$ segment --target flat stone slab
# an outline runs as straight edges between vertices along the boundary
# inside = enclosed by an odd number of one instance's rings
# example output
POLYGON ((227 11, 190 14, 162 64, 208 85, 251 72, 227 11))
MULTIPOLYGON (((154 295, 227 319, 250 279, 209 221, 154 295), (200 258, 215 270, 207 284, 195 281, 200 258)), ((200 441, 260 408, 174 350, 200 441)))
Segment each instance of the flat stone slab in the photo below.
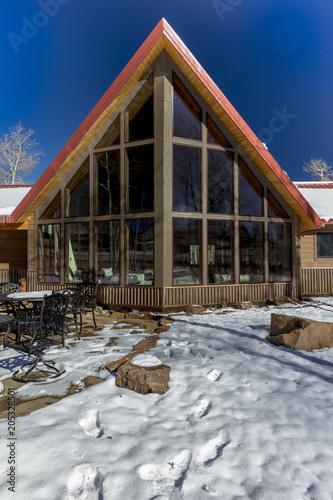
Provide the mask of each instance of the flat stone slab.
POLYGON ((287 347, 296 350, 310 351, 316 349, 330 348, 333 347, 333 322, 321 322, 306 318, 272 313, 271 318, 271 323, 269 336, 265 339, 274 345, 287 347))
POLYGON ((162 364, 155 366, 144 367, 133 364, 133 362, 127 361, 118 368, 116 378, 116 386, 132 390, 141 394, 155 393, 159 394, 163 394, 168 390, 169 375, 171 370, 170 366, 162 364))

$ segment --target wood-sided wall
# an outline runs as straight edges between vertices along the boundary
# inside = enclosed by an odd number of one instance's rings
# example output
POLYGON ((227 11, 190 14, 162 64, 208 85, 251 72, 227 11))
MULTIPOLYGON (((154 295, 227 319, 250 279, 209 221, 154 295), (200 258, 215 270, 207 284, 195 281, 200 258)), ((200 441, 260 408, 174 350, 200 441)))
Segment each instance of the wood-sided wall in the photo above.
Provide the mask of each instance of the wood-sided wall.
POLYGON ((0 263, 9 264, 9 269, 27 269, 27 248, 28 230, 0 230, 0 263))

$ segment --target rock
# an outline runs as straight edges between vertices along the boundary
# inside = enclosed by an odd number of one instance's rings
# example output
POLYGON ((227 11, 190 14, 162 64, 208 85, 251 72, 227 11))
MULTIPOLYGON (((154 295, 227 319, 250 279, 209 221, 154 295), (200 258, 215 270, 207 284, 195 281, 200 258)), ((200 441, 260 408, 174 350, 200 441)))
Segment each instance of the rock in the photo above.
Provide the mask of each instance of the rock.
POLYGON ((138 312, 132 311, 134 312, 130 312, 125 314, 125 318, 137 319, 141 320, 143 319, 142 315, 138 312))
POLYGON ((110 363, 103 368, 107 369, 110 373, 117 371, 119 367, 125 363, 130 360, 140 352, 144 352, 142 351, 134 351, 130 353, 129 353, 121 358, 110 363))
POLYGON ((157 341, 159 337, 158 335, 152 335, 140 341, 136 344, 133 347, 133 351, 136 351, 141 350, 139 351, 146 350, 144 351, 149 350, 155 347, 157 343, 157 341))
POLYGON ((155 329, 155 333, 158 334, 165 332, 167 332, 169 330, 169 326, 159 326, 155 329))
POLYGON ((327 322, 321 322, 310 319, 272 313, 271 318, 271 322, 270 333, 266 340, 277 346, 282 346, 297 350, 310 351, 316 349, 328 348, 333 347, 333 323, 327 322))
POLYGON ((296 302, 292 299, 289 297, 274 297, 273 302, 274 305, 276 306, 280 306, 287 303, 295 304, 296 302))
POLYGON ((168 318, 162 318, 161 320, 160 318, 158 325, 161 326, 167 326, 173 323, 173 320, 168 318))
POLYGON ((128 361, 120 366, 117 371, 116 382, 117 386, 129 389, 141 394, 153 393, 164 394, 168 388, 169 376, 171 369, 168 365, 149 366, 147 367, 137 366, 128 361))
POLYGON ((296 329, 297 318, 289 315, 272 313, 271 316, 271 322, 269 334, 273 336, 286 333, 289 333, 295 329, 296 329))
POLYGON ((245 302, 241 302, 233 305, 234 308, 244 310, 251 309, 249 308, 253 307, 253 303, 251 301, 247 301, 245 302))
POLYGON ((125 318, 125 314, 120 312, 114 311, 113 310, 110 314, 110 317, 115 319, 118 318, 124 319, 125 318))
POLYGON ((186 308, 186 312, 190 313, 191 314, 200 314, 207 310, 206 309, 206 308, 202 306, 198 305, 191 305, 186 308))

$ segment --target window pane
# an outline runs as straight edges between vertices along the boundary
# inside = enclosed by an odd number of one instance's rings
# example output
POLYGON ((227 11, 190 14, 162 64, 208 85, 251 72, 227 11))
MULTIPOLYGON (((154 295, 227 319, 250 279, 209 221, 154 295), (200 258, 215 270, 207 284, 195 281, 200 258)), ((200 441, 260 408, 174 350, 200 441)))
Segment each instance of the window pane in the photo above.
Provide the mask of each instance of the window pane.
POLYGON ((108 130, 104 135, 97 145, 96 148, 100 148, 104 147, 117 145, 120 144, 120 114, 112 124, 108 130))
POLYGON ((177 137, 182 137, 190 139, 199 140, 201 139, 201 109, 176 76, 173 74, 173 120, 174 130, 173 135, 177 137))
POLYGON ((212 284, 230 283, 234 283, 234 224, 230 221, 210 221, 208 223, 208 282, 212 284))
POLYGON ((120 212, 120 180, 119 176, 120 168, 120 151, 118 150, 102 153, 95 155, 95 201, 96 205, 95 210, 97 215, 111 214, 120 212))
POLYGON ((291 282, 291 224, 277 223, 269 223, 269 282, 291 282))
POLYGON ((39 228, 38 263, 38 281, 41 282, 60 283, 60 224, 50 224, 48 225, 40 225, 39 228))
POLYGON ((250 170, 245 164, 241 158, 239 158, 239 214, 242 215, 263 216, 263 187, 261 184, 250 170))
POLYGON ((99 283, 119 284, 119 221, 101 221, 95 223, 95 272, 99 283))
POLYGON ((58 194, 43 213, 39 219, 43 219, 60 218, 61 212, 61 196, 60 191, 58 194))
POLYGON ((154 181, 153 176, 154 172, 153 149, 153 145, 127 149, 127 212, 135 212, 154 211, 154 200, 153 196, 154 192, 154 181))
POLYGON ((174 251, 174 257, 173 280, 174 285, 180 285, 201 284, 202 280, 201 234, 201 221, 192 219, 173 219, 173 233, 174 241, 173 245, 174 251))
POLYGON ((211 144, 214 144, 219 145, 225 147, 232 147, 228 140, 225 137, 208 115, 207 116, 207 142, 211 144))
POLYGON ((79 170, 73 178, 69 183, 66 188, 66 216, 74 217, 77 216, 89 216, 89 156, 79 170))
POLYGON ((287 218, 289 217, 287 213, 285 211, 280 204, 270 192, 269 190, 267 194, 268 208, 268 216, 271 217, 287 218))
POLYGON ((173 183, 174 187, 173 204, 173 210, 176 211, 197 212, 201 212, 201 149, 175 145, 174 148, 174 162, 173 183))
POLYGON ((318 257, 322 257, 331 258, 333 257, 333 233, 323 233, 321 234, 317 234, 318 240, 318 257))
POLYGON ((135 220, 126 220, 127 258, 126 283, 129 285, 153 285, 154 275, 154 219, 139 219, 135 220))
POLYGON ((154 80, 152 76, 143 87, 128 107, 125 113, 126 127, 126 142, 153 138, 154 134, 153 105, 153 94, 154 80))
POLYGON ((255 222, 239 222, 240 271, 240 283, 250 283, 263 282, 264 278, 264 238, 263 223, 255 222))
POLYGON ((69 223, 65 225, 66 237, 66 267, 65 282, 72 282, 89 281, 89 257, 88 253, 89 247, 89 227, 88 223, 69 223))
POLYGON ((233 154, 219 151, 208 150, 208 212, 226 214, 232 214, 234 211, 233 196, 233 154))

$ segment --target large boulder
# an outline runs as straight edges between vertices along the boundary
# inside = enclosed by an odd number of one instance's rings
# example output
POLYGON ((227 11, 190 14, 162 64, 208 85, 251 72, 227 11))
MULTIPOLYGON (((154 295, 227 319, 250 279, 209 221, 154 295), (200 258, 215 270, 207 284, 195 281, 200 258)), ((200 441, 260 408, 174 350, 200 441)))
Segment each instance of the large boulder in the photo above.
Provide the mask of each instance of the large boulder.
POLYGON ((163 394, 167 391, 171 368, 167 365, 162 364, 156 357, 144 354, 139 354, 130 361, 127 361, 118 368, 116 378, 116 386, 126 388, 142 394, 152 393, 163 394))
POLYGON ((301 350, 310 351, 316 349, 328 348, 333 347, 333 322, 321 322, 310 319, 280 314, 272 313, 270 331, 269 336, 265 338, 271 343, 278 346, 284 346, 296 350, 301 350))

